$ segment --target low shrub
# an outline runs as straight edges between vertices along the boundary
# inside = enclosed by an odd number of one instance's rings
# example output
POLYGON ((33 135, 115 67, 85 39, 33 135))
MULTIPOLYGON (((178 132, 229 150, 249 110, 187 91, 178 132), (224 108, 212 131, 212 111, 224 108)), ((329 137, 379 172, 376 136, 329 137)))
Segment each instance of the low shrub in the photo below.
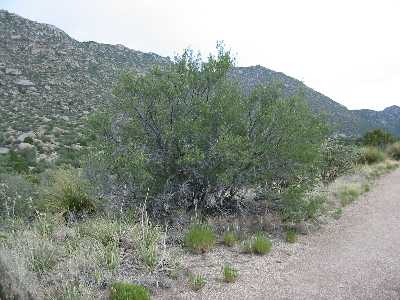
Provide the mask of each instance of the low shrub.
POLYGON ((224 244, 225 245, 229 247, 233 247, 237 241, 237 237, 234 232, 230 232, 230 231, 225 233, 223 238, 224 244))
POLYGON ((207 282, 204 276, 200 275, 193 275, 189 277, 189 283, 191 287, 194 291, 198 291, 203 288, 206 284, 207 282))
POLYGON ((31 254, 29 262, 30 269, 35 272, 41 274, 52 269, 57 263, 59 259, 59 253, 57 248, 51 243, 44 240, 40 240, 42 241, 37 241, 36 245, 31 245, 31 254))
POLYGON ((190 227, 184 238, 184 242, 185 246, 195 253, 204 253, 214 246, 215 242, 215 235, 212 229, 209 225, 203 224, 195 224, 190 227))
POLYGON ((236 269, 229 265, 225 265, 223 268, 223 280, 228 283, 230 283, 235 282, 237 278, 239 275, 239 271, 236 269))
POLYGON ((297 240, 297 234, 295 230, 293 229, 289 229, 286 233, 286 241, 289 243, 295 243, 297 240))
POLYGON ((364 182, 366 183, 363 183, 361 187, 362 191, 362 193, 366 193, 370 191, 371 189, 370 184, 368 182, 364 182))
POLYGON ((389 157, 395 160, 400 160, 400 141, 389 146, 386 151, 389 157))
POLYGON ((110 244, 106 247, 105 248, 105 258, 108 269, 113 270, 117 268, 119 266, 120 262, 120 252, 119 254, 120 248, 119 250, 118 244, 114 243, 116 244, 110 244))
POLYGON ((40 204, 40 208, 53 212, 70 213, 91 213, 95 211, 95 202, 89 194, 89 183, 81 176, 79 171, 74 169, 58 169, 51 173, 50 174, 49 182, 47 184, 48 186, 43 189, 43 200, 40 204))
POLYGON ((286 193, 284 195, 279 208, 278 209, 284 222, 298 222, 309 219, 315 219, 323 207, 326 200, 326 195, 322 194, 317 194, 311 193, 307 194, 303 192, 299 192, 295 191, 286 193))
POLYGON ((336 208, 332 214, 332 217, 337 220, 341 217, 343 213, 343 209, 341 208, 336 208))
POLYGON ((23 176, 19 175, 14 175, 0 174, 0 216, 9 218, 13 218, 18 217, 25 218, 31 216, 34 212, 34 203, 37 197, 38 192, 36 186, 29 181, 23 176))
POLYGON ((325 184, 331 182, 338 177, 346 173, 352 169, 354 165, 358 160, 360 154, 356 146, 352 145, 345 144, 344 142, 337 139, 330 138, 325 141, 322 146, 322 160, 320 170, 321 178, 325 184))
POLYGON ((117 282, 112 284, 110 290, 110 300, 150 300, 150 293, 148 289, 140 285, 133 284, 121 282, 117 282))
POLYGON ((90 237, 95 239, 99 241, 106 247, 113 245, 117 243, 122 229, 121 224, 113 220, 106 219, 106 220, 99 218, 93 219, 86 219, 83 223, 79 224, 79 231, 82 237, 90 237))
POLYGON ((358 184, 349 184, 344 186, 340 189, 338 193, 342 206, 345 206, 351 203, 355 200, 361 195, 363 191, 361 186, 358 184))
POLYGON ((385 153, 379 149, 375 147, 365 147, 361 149, 360 154, 359 162, 363 164, 372 164, 381 162, 385 160, 385 153))

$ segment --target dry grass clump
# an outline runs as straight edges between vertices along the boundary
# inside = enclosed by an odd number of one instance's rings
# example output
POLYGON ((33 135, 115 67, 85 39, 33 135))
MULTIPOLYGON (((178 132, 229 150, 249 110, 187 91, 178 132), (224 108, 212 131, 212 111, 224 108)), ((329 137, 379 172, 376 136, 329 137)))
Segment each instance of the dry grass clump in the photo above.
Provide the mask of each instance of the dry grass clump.
POLYGON ((379 148, 373 147, 365 147, 361 149, 360 154, 359 162, 363 164, 373 164, 381 162, 385 160, 385 153, 381 150, 379 148))
POLYGON ((341 187, 338 193, 339 198, 342 206, 346 206, 353 202, 354 201, 362 194, 363 190, 361 184, 357 183, 350 183, 352 184, 348 184, 341 187))
POLYGON ((119 238, 121 234, 125 229, 122 223, 109 219, 105 223, 104 219, 98 218, 88 219, 83 222, 79 224, 79 232, 82 237, 90 237, 95 239, 101 242, 105 247, 118 243, 119 238))
POLYGON ((386 151, 387 155, 391 158, 397 161, 399 161, 400 159, 400 142, 396 142, 388 147, 386 151))
POLYGON ((48 181, 42 189, 41 201, 39 203, 39 209, 59 213, 91 213, 95 211, 96 207, 96 203, 89 193, 89 184, 81 175, 77 169, 58 169, 49 173, 48 181))
POLYGON ((236 243, 238 240, 238 239, 235 233, 230 231, 229 231, 224 234, 223 239, 224 245, 228 247, 233 247, 236 243))
POLYGON ((43 214, 33 224, 21 226, 15 225, 9 228, 5 233, 0 241, 0 254, 7 253, 19 258, 11 268, 16 274, 10 278, 16 278, 14 286, 19 286, 18 282, 36 282, 26 288, 30 290, 31 286, 46 299, 98 299, 104 296, 105 291, 104 287, 116 281, 141 277, 151 273, 155 276, 166 276, 176 268, 178 257, 172 254, 167 248, 165 242, 165 234, 157 227, 152 225, 147 221, 139 224, 118 222, 107 217, 90 219, 67 226, 59 221, 56 217, 43 214), (128 241, 121 244, 121 240, 128 241))

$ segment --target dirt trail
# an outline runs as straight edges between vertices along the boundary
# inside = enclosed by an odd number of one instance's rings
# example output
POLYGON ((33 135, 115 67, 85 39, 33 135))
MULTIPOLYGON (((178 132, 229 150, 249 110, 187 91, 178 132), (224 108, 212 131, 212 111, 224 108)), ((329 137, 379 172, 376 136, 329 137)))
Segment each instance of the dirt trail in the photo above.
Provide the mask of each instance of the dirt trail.
POLYGON ((400 299, 400 169, 384 176, 378 181, 372 191, 366 194, 344 210, 343 216, 336 222, 326 225, 316 233, 301 238, 291 251, 278 250, 265 257, 259 257, 240 262, 241 275, 237 282, 233 284, 220 283, 207 286, 199 293, 184 291, 175 291, 175 295, 163 297, 165 299, 321 299, 372 299, 376 300, 391 299, 400 299))

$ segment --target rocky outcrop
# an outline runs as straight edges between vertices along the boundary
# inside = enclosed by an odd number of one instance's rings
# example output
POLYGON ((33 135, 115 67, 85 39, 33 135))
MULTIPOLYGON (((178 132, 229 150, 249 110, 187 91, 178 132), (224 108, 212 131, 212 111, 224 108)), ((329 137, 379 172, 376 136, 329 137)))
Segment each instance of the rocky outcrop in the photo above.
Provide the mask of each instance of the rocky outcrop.
MULTIPOLYGON (((51 25, 34 22, 0 9, 0 147, 10 149, 18 149, 18 144, 27 142, 20 137, 29 134, 29 143, 38 148, 40 153, 54 157, 54 153, 61 149, 80 149, 86 116, 100 105, 109 101, 112 97, 112 87, 122 72, 131 71, 142 73, 148 72, 153 66, 164 66, 169 64, 170 60, 155 54, 132 50, 121 45, 112 45, 97 43, 92 41, 84 42, 76 41, 61 30, 51 25)), ((400 136, 400 108, 396 106, 379 112, 365 110, 351 111, 329 98, 308 87, 301 82, 282 73, 276 72, 260 66, 234 68, 231 73, 232 78, 236 80, 248 91, 257 85, 279 81, 287 94, 294 94, 300 89, 304 94, 310 106, 315 112, 324 114, 335 126, 335 131, 349 135, 359 135, 371 128, 382 127, 400 136)))

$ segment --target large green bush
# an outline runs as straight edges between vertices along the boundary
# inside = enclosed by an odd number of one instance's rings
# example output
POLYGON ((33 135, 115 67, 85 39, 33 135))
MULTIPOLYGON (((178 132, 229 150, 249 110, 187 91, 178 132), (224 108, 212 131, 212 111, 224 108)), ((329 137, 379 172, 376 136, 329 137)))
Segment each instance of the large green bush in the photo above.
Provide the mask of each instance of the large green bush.
POLYGON ((375 129, 365 133, 365 134, 362 138, 362 143, 367 146, 379 147, 382 148, 396 141, 396 138, 391 134, 382 129, 375 129))
POLYGON ((307 189, 316 175, 316 162, 320 160, 320 146, 326 131, 322 121, 310 112, 301 95, 285 97, 278 85, 257 87, 249 94, 244 94, 237 83, 229 80, 228 73, 233 65, 233 58, 222 47, 218 47, 218 56, 210 56, 205 63, 190 51, 186 51, 164 70, 156 69, 145 75, 125 74, 118 83, 115 92, 115 101, 104 110, 91 118, 91 123, 98 138, 95 160, 102 161, 105 169, 133 194, 130 200, 142 202, 146 197, 150 209, 158 215, 172 209, 197 209, 205 213, 232 212, 243 208, 237 196, 244 187, 254 186, 279 195, 283 189, 293 185, 307 189))

